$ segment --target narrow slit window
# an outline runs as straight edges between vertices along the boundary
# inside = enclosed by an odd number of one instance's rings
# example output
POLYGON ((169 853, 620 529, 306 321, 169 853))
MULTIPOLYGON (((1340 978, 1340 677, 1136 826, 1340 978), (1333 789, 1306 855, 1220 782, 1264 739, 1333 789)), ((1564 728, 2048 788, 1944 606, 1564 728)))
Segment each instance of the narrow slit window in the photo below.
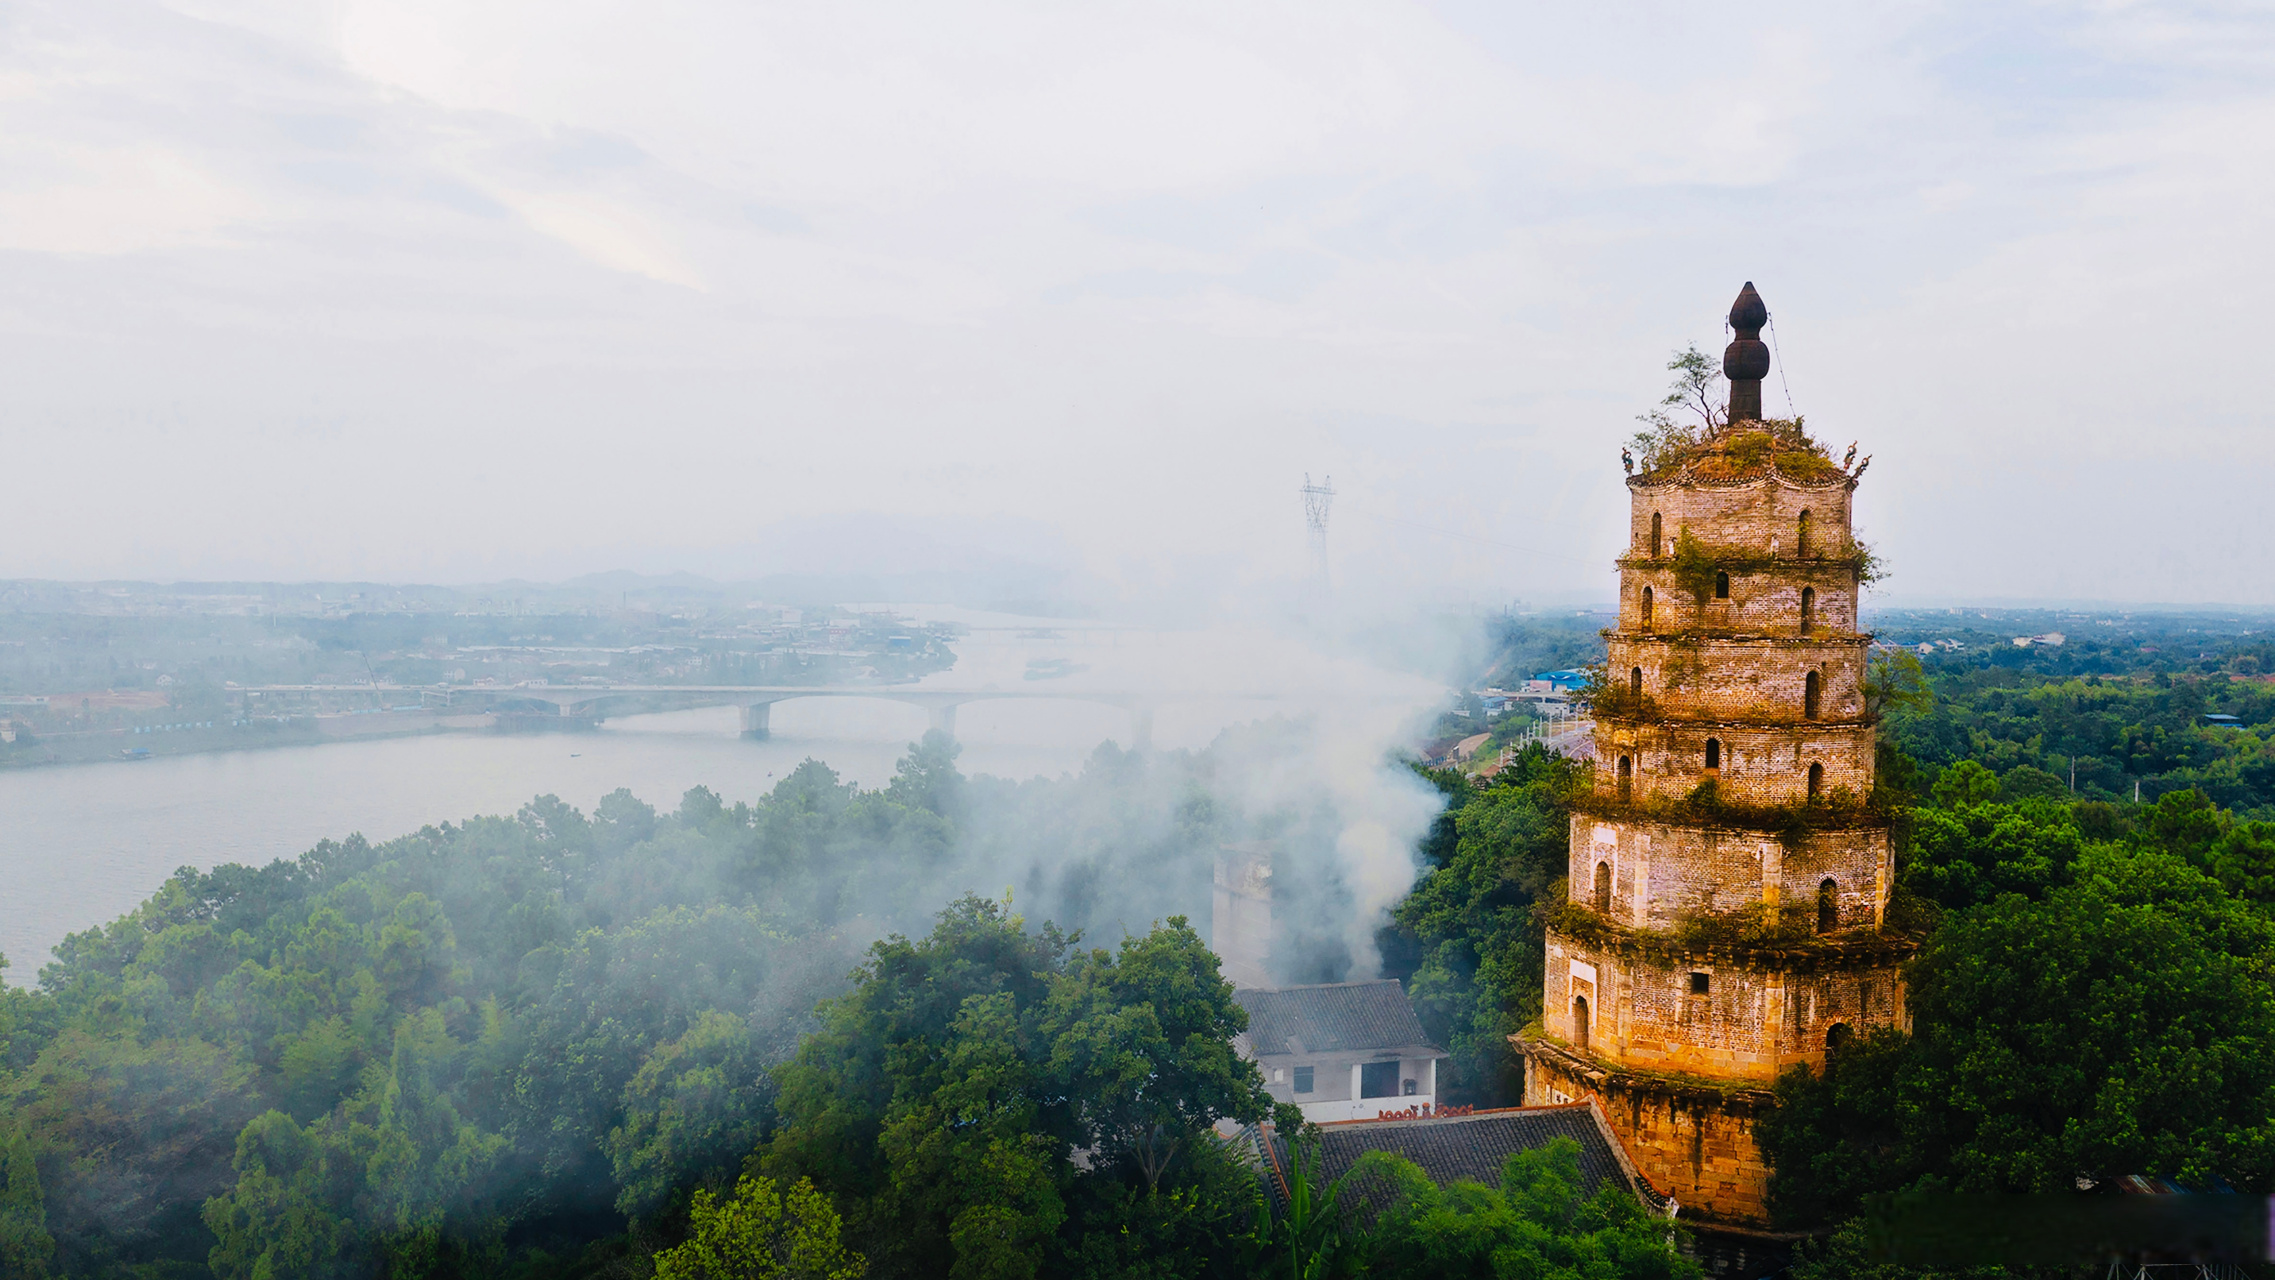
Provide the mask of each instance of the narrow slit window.
POLYGON ((1835 879, 1827 878, 1820 883, 1817 896, 1817 932, 1821 934, 1833 932, 1838 924, 1838 887, 1835 879))
POLYGON ((1813 628, 1814 618, 1815 592, 1813 587, 1804 587, 1800 597, 1800 620, 1799 624, 1800 634, 1809 635, 1813 628))
POLYGON ((1639 666, 1631 669, 1630 694, 1639 711, 1643 692, 1643 673, 1639 666))
POLYGON ((1715 599, 1730 599, 1730 585, 1728 573, 1724 571, 1717 571, 1715 578, 1715 599))
POLYGON ((1811 512, 1805 509, 1799 513, 1797 521, 1796 556, 1804 558, 1810 555, 1811 512))
POLYGON ((1649 547, 1651 558, 1656 559, 1661 556, 1663 544, 1662 533, 1662 521, 1660 513, 1654 512, 1651 518, 1649 547))
POLYGON ((1807 797, 1812 803, 1822 799, 1824 774, 1824 766, 1820 763, 1812 763, 1809 767, 1807 778, 1807 797))
POLYGON ((1804 699, 1804 710, 1805 718, 1812 720, 1818 719, 1821 711, 1822 677, 1818 671, 1808 671, 1805 676, 1804 699))
POLYGON ((1600 914, 1609 914, 1612 906, 1613 876, 1608 861, 1598 861, 1594 877, 1594 909, 1600 914))
POLYGON ((1653 590, 1650 586, 1646 586, 1642 589, 1640 610, 1642 627, 1647 630, 1652 626, 1654 597, 1653 590))
POLYGON ((1710 738, 1706 740, 1704 752, 1705 768, 1715 770, 1721 768, 1721 745, 1718 739, 1710 738))
POLYGON ((1617 770, 1617 781, 1619 798, 1624 802, 1630 799, 1632 795, 1633 766, 1631 756, 1621 756, 1618 761, 1617 770))
POLYGON ((1573 1037, 1576 1047, 1584 1051, 1590 1047, 1590 1020, 1588 1003, 1585 997, 1575 997, 1573 1003, 1573 1037))

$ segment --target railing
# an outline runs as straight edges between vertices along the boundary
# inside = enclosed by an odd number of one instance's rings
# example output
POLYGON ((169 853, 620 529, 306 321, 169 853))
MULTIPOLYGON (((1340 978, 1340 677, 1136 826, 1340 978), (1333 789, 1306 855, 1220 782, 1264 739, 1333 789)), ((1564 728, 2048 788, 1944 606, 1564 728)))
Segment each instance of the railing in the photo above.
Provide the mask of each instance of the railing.
POLYGON ((1559 741, 1594 732, 1594 719, 1589 716, 1574 716, 1560 719, 1536 721, 1529 725, 1510 746, 1504 748, 1502 763, 1506 764, 1512 760, 1515 751, 1536 742, 1552 748, 1559 741))

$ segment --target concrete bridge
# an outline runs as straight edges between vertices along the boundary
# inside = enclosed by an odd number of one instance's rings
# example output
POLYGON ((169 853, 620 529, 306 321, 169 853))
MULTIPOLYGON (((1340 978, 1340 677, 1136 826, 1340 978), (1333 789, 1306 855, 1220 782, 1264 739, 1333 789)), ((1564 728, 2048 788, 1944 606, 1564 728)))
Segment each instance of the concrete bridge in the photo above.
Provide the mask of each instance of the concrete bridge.
POLYGON ((1175 692, 1042 687, 964 689, 882 685, 835 686, 619 685, 265 686, 233 690, 250 713, 287 702, 357 697, 376 700, 384 707, 413 699, 426 711, 493 714, 501 729, 532 731, 590 728, 611 716, 729 705, 740 707, 742 736, 750 740, 770 737, 771 707, 782 702, 811 698, 891 700, 927 710, 930 727, 954 736, 957 708, 976 701, 1044 699, 1119 707, 1130 715, 1133 745, 1150 745, 1155 709, 1165 703, 1224 700, 1277 701, 1281 695, 1207 691, 1175 692))
POLYGON ((771 708, 778 703, 808 698, 885 700, 920 707, 928 712, 929 728, 954 736, 957 707, 976 701, 1050 699, 1113 706, 1130 712, 1134 743, 1149 744, 1155 708, 1162 695, 1073 689, 946 689, 905 686, 620 686, 523 687, 510 690, 451 690, 452 706, 469 697, 489 697, 497 710, 516 704, 542 704, 564 719, 596 722, 612 714, 730 705, 740 707, 742 736, 750 740, 770 737, 771 708))

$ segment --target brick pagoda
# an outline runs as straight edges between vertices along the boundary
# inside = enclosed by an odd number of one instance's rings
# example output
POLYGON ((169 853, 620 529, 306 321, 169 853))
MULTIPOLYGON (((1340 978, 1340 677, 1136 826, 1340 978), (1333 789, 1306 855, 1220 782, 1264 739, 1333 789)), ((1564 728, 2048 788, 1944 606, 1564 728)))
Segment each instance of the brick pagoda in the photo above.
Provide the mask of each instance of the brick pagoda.
POLYGON ((1620 560, 1621 608, 1596 706, 1594 782, 1571 816, 1569 894, 1548 934, 1542 1023, 1521 1036, 1528 1106, 1599 1097, 1643 1175, 1692 1213, 1730 1224, 1763 1224, 1768 1171, 1752 1137, 1776 1075, 1797 1063, 1821 1069, 1829 1047, 1866 1028, 1906 1022, 1899 966, 1912 944, 1883 928, 1894 873, 1887 824, 1874 807, 1875 731, 1864 687, 1869 636, 1857 630, 1859 585, 1869 560, 1851 536, 1851 502, 1861 470, 1834 463, 1795 423, 1762 421, 1760 386, 1770 355, 1758 338, 1768 312, 1749 282, 1729 314, 1737 335, 1723 358, 1730 391, 1728 421, 1631 476, 1631 548, 1620 560))

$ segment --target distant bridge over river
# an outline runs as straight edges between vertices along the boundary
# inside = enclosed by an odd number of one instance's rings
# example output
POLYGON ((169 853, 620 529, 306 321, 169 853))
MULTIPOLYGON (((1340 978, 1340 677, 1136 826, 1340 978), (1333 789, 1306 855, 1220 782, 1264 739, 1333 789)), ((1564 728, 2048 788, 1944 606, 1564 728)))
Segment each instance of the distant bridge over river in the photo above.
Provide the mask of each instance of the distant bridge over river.
POLYGON ((761 740, 771 736, 771 709, 778 703, 802 699, 864 699, 897 702, 925 709, 931 728, 954 736, 957 708, 973 702, 1008 700, 1046 700, 1082 702, 1119 708, 1129 713, 1133 745, 1150 745, 1155 709, 1164 704, 1213 701, 1279 701, 1283 695, 1232 691, 1134 691, 1069 687, 1001 688, 953 688, 883 685, 805 686, 655 685, 417 685, 259 685, 230 691, 251 715, 344 700, 372 701, 385 710, 419 709, 444 714, 491 714, 501 729, 531 731, 592 728, 608 717, 729 705, 740 708, 742 737, 761 740))

